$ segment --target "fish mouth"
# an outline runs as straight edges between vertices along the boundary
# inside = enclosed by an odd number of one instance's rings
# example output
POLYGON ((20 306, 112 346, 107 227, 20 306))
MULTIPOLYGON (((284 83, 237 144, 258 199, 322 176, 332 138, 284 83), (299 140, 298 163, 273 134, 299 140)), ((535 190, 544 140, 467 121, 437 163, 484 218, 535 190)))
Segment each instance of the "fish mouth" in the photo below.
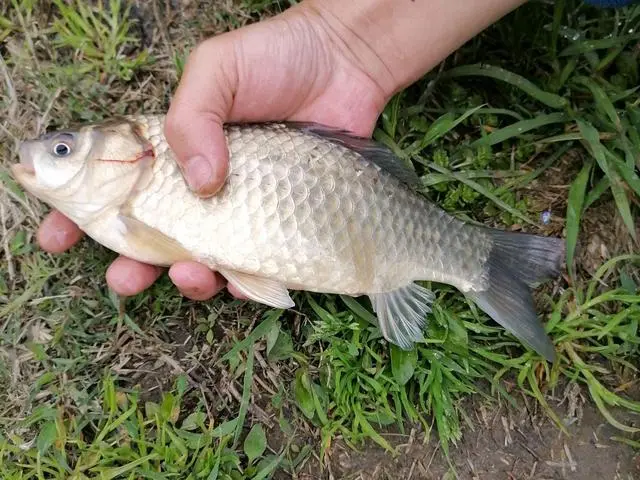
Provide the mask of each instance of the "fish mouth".
POLYGON ((35 168, 33 162, 32 142, 28 141, 24 141, 20 146, 18 151, 19 163, 14 163, 11 167, 13 171, 16 175, 25 176, 35 176, 35 168))
POLYGON ((29 175, 34 176, 35 174, 35 170, 32 165, 25 164, 21 163, 14 163, 11 167, 14 171, 24 175, 29 175))

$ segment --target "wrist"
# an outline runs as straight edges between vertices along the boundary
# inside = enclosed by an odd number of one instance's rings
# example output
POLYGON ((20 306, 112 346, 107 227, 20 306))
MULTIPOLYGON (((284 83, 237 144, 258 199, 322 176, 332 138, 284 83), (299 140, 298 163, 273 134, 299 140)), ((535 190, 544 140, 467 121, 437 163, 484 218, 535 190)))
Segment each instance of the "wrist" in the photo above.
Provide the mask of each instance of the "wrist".
POLYGON ((322 24, 342 52, 376 82, 389 98, 394 94, 415 81, 438 64, 467 41, 520 5, 528 0, 415 0, 402 2, 397 0, 304 0, 299 6, 301 10, 316 17, 322 24))
POLYGON ((291 13, 297 11, 303 14, 318 31, 319 35, 324 35, 331 48, 338 52, 346 61, 360 70, 376 84, 388 101, 399 88, 402 75, 392 69, 388 53, 391 49, 391 45, 385 48, 381 44, 386 40, 392 42, 387 35, 378 41, 374 40, 381 26, 376 24, 376 16, 380 15, 380 4, 387 2, 384 0, 303 0, 297 7, 290 9, 291 13))

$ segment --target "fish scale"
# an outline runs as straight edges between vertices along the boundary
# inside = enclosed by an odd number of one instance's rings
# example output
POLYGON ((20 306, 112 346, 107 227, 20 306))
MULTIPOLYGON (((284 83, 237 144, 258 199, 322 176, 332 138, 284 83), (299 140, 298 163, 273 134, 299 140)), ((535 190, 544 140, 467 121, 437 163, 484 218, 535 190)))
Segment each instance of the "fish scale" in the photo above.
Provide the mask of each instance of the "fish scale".
POLYGON ((405 349, 422 340, 427 317, 436 296, 418 281, 428 281, 452 284, 501 325, 551 361, 556 353, 536 314, 530 289, 537 283, 559 274, 565 247, 561 239, 503 231, 467 224, 434 205, 415 189, 421 181, 390 150, 372 140, 316 124, 295 122, 231 125, 223 127, 230 155, 229 174, 222 189, 210 198, 199 198, 188 188, 164 135, 164 115, 130 117, 82 127, 79 131, 59 131, 24 143, 20 149, 21 163, 12 168, 17 179, 26 189, 70 217, 92 238, 119 253, 144 262, 166 266, 182 260, 196 260, 221 273, 236 289, 251 299, 278 308, 294 307, 289 289, 369 297, 383 338, 405 349), (63 159, 55 153, 61 141, 65 146, 63 159))
POLYGON ((162 117, 139 117, 134 120, 144 126, 156 152, 153 180, 131 203, 131 213, 137 219, 176 240, 208 265, 275 278, 289 287, 311 291, 357 295, 392 291, 414 280, 427 278, 435 281, 451 283, 466 292, 483 274, 482 264, 488 253, 488 241, 479 233, 462 229, 463 223, 429 207, 424 198, 400 186, 400 182, 370 162, 346 148, 277 124, 266 127, 227 126, 227 133, 230 156, 229 181, 219 196, 204 201, 196 199, 182 180, 173 155, 165 146, 162 117), (365 263, 376 273, 361 274, 365 263), (180 214, 171 214, 175 204, 181 205, 180 214), (200 212, 191 214, 186 213, 194 204, 200 212), (227 247, 234 243, 234 253, 227 247), (358 258, 365 252, 367 259, 358 258))

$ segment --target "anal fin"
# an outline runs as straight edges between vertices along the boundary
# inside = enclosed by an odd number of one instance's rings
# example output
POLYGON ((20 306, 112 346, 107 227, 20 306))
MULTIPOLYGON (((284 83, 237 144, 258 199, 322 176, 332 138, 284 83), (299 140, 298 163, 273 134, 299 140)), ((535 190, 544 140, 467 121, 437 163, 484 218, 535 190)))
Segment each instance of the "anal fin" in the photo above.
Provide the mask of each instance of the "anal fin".
POLYGON ((218 269, 219 273, 235 286, 239 291, 252 300, 275 308, 291 308, 296 305, 291 298, 285 285, 274 280, 232 270, 222 269, 218 269))
POLYGON ((431 311, 431 304, 434 299, 434 294, 429 290, 415 283, 411 283, 394 291, 376 294, 369 294, 374 311, 378 318, 379 327, 385 339, 405 350, 411 349, 414 343, 423 340, 423 331, 426 324, 426 314, 431 311))

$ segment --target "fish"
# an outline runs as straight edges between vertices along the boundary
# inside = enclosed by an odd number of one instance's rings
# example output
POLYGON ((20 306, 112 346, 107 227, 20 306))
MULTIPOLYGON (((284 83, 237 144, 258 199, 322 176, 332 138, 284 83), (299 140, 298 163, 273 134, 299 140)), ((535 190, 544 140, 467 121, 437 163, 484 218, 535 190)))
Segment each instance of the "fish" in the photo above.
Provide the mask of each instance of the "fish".
POLYGON ((312 122, 229 123, 223 126, 229 154, 229 170, 222 189, 210 198, 201 198, 191 191, 164 135, 165 114, 126 116, 52 131, 22 142, 12 169, 15 179, 31 194, 70 218, 94 241, 124 256, 164 268, 179 261, 197 261, 220 273, 248 299, 277 309, 295 308, 291 290, 369 298, 379 330, 386 341, 406 351, 425 339, 425 330, 436 296, 425 282, 452 285, 502 327, 551 363, 556 359, 555 348, 535 310, 533 288, 561 274, 565 243, 559 238, 493 228, 464 221, 440 208, 420 192, 421 178, 385 145, 371 138, 352 135, 347 131, 312 122))

